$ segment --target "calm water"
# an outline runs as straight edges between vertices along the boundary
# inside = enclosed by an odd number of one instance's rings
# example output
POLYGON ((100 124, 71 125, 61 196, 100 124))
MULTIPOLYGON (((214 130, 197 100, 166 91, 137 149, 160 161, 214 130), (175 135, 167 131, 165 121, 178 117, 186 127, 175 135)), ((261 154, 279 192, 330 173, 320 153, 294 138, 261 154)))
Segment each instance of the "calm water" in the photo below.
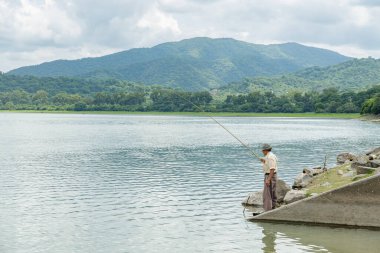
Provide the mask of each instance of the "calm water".
MULTIPOLYGON (((261 188, 262 178, 260 164, 221 128, 207 118, 190 117, 103 115, 13 114, 1 113, 0 118, 0 204, 0 253, 72 252, 111 253, 128 252, 309 252, 379 252, 380 242, 380 231, 253 223, 245 221, 240 203, 247 193, 261 188)), ((326 154, 330 165, 334 164, 336 154, 342 151, 362 152, 380 144, 380 125, 356 120, 259 118, 219 118, 220 121, 259 152, 258 145, 269 141, 280 159, 280 177, 289 183, 304 167, 322 165, 326 154)))

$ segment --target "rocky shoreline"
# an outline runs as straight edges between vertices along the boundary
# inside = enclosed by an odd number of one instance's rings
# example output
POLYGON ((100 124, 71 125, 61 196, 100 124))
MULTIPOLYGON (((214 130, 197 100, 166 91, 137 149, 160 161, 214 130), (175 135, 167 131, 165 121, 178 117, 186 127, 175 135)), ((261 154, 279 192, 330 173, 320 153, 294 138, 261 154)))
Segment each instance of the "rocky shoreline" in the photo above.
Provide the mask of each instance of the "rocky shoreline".
MULTIPOLYGON (((342 153, 337 156, 337 166, 329 169, 325 167, 306 168, 299 174, 295 178, 292 187, 288 186, 284 181, 279 179, 277 182, 277 194, 278 198, 277 203, 277 208, 312 196, 316 196, 320 194, 340 187, 361 179, 366 178, 375 174, 380 174, 380 147, 379 147, 365 153, 365 154, 356 155, 352 153, 342 153)), ((264 212, 263 207, 262 191, 251 192, 242 202, 243 207, 244 206, 255 215, 264 212)))
POLYGON ((379 123, 380 123, 380 115, 364 115, 360 117, 359 120, 366 121, 374 122, 379 123))

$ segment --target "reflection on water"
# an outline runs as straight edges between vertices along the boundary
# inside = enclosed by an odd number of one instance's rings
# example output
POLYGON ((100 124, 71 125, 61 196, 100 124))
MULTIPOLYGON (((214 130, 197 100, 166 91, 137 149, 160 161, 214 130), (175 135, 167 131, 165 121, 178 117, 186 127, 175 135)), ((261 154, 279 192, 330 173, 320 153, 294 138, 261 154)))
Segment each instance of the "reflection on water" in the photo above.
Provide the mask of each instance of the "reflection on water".
POLYGON ((262 239, 263 243, 263 252, 267 253, 288 252, 329 252, 333 253, 338 252, 350 253, 365 252, 377 252, 380 245, 379 239, 380 231, 376 231, 363 229, 344 229, 346 228, 312 226, 272 223, 255 223, 262 228, 263 235, 262 239))
POLYGON ((277 232, 271 230, 265 229, 262 230, 263 235, 262 239, 263 245, 264 245, 262 249, 264 253, 274 253, 276 252, 275 248, 276 242, 276 236, 277 232))
MULTIPOLYGON (((218 126, 207 118, 197 117, 167 117, 110 115, 0 114, 0 170, 0 225, 0 253, 26 252, 30 253, 45 252, 65 253, 70 252, 225 252, 355 252, 365 252, 377 252, 378 232, 358 230, 319 228, 273 224, 260 224, 248 222, 244 219, 240 203, 247 193, 262 188, 262 176, 260 164, 218 126), (342 244, 340 240, 350 241, 342 244)), ((363 151, 375 146, 380 146, 379 125, 350 120, 257 118, 220 118, 219 120, 255 149, 262 142, 272 143, 280 160, 279 176, 289 183, 303 167, 323 164, 325 154, 329 154, 329 164, 334 164, 335 155, 341 151, 363 151)))

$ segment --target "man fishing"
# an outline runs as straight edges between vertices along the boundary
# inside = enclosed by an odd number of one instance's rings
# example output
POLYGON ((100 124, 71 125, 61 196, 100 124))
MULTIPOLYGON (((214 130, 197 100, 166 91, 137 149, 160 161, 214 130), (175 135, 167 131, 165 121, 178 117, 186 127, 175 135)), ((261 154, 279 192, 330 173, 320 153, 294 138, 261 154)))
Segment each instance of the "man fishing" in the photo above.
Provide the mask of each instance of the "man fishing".
POLYGON ((264 180, 263 199, 263 206, 265 211, 273 210, 276 206, 277 199, 276 192, 277 170, 277 159, 276 155, 271 152, 272 148, 269 144, 262 144, 262 150, 264 157, 260 159, 263 165, 263 171, 265 174, 264 180))

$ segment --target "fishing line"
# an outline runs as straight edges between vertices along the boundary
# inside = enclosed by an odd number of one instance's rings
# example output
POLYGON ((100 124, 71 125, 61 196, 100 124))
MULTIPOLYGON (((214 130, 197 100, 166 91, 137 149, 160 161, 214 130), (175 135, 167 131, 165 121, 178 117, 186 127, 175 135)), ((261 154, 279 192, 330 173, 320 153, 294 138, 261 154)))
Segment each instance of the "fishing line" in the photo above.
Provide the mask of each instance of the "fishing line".
POLYGON ((234 134, 222 124, 218 121, 212 116, 209 114, 208 114, 199 106, 194 103, 188 99, 180 95, 175 92, 174 94, 186 101, 190 103, 200 110, 202 112, 207 114, 205 115, 207 116, 213 120, 216 123, 220 126, 226 131, 233 137, 238 141, 252 154, 257 158, 260 160, 260 157, 245 143, 241 140, 234 134))
MULTIPOLYGON (((202 112, 204 113, 216 123, 220 126, 226 131, 240 143, 252 154, 257 158, 260 160, 262 159, 245 143, 241 140, 227 128, 222 124, 218 121, 212 116, 211 115, 206 113, 201 107, 197 105, 193 102, 186 98, 180 95, 175 92, 174 94, 186 101, 188 102, 197 108, 202 112)), ((246 207, 244 205, 243 208, 243 216, 245 221, 247 221, 245 214, 246 207)), ((251 196, 249 194, 247 201, 247 204, 251 196)))

